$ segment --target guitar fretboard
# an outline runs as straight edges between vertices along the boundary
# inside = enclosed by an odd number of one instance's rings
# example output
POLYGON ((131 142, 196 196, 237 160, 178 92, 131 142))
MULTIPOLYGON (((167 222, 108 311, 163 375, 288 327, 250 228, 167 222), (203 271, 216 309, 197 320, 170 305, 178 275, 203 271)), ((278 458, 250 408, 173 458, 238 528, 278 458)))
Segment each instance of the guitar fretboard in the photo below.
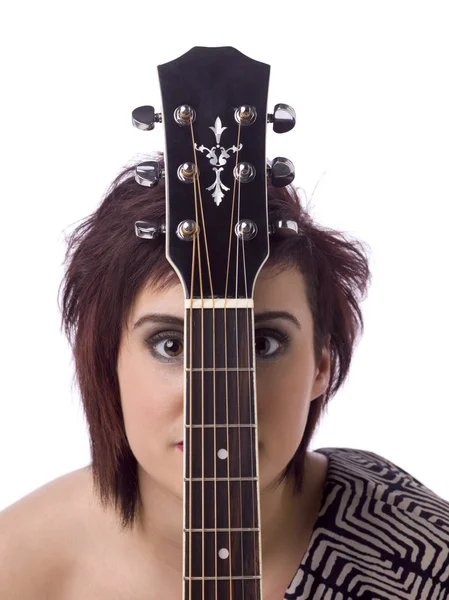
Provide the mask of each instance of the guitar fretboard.
POLYGON ((260 526, 259 522, 257 417, 255 411, 255 390, 253 309, 232 308, 228 309, 186 309, 186 398, 184 455, 185 463, 185 518, 184 523, 186 600, 200 599, 204 588, 206 598, 231 599, 231 585, 233 599, 260 600, 260 526))

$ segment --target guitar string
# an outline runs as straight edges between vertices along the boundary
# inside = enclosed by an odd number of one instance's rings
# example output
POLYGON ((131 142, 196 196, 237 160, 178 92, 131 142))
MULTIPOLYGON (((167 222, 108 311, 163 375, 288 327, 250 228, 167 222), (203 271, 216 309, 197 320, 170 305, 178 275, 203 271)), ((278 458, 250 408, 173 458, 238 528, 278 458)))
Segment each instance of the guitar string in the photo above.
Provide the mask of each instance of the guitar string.
MULTIPOLYGON (((195 234, 193 238, 194 243, 192 261, 193 265, 192 270, 190 304, 190 371, 189 375, 190 385, 190 394, 189 398, 190 410, 190 426, 193 422, 193 402, 192 398, 193 392, 193 303, 194 279, 194 249, 198 243, 198 261, 199 273, 200 295, 203 299, 202 286, 201 255, 200 238, 195 234)), ((193 459, 193 429, 191 426, 189 434, 189 444, 190 448, 189 455, 190 460, 189 502, 189 598, 192 599, 192 554, 193 520, 192 516, 193 512, 192 505, 193 469, 192 461, 193 459)), ((196 183, 196 177, 193 178, 194 194, 195 218, 195 222, 198 223, 198 204, 196 183)), ((203 549, 204 547, 204 538, 203 540, 203 549)))
MULTIPOLYGON (((243 278, 245 289, 245 296, 248 301, 248 286, 246 266, 246 261, 244 237, 242 235, 241 239, 243 271, 243 278)), ((245 309, 247 328, 247 348, 248 350, 247 363, 248 370, 251 366, 250 357, 250 348, 251 344, 248 315, 249 307, 245 309)), ((252 371, 247 370, 248 380, 247 395, 249 402, 249 422, 252 423, 251 391, 250 380, 252 371)), ((240 487, 241 527, 243 529, 242 473, 241 472, 241 460, 239 462, 240 487)), ((241 214, 241 182, 239 179, 238 186, 238 197, 237 222, 240 222, 241 214)), ((236 339, 237 365, 240 366, 238 336, 238 310, 236 307, 236 339)), ((251 437, 250 442, 250 462, 251 468, 250 477, 254 477, 253 468, 252 429, 250 429, 249 433, 251 437)), ((236 298, 238 297, 237 290, 238 290, 239 242, 237 239, 236 283, 236 298)), ((256 565, 255 536, 253 532, 253 541, 254 574, 256 574, 256 565)), ((244 574, 244 568, 243 559, 244 553, 243 546, 243 530, 241 534, 242 574, 244 574)), ((251 497, 254 517, 254 481, 251 482, 251 497)), ((240 373, 237 372, 237 397, 240 398, 240 379, 239 381, 240 373)), ((239 426, 239 451, 241 459, 241 428, 239 426)), ((243 582, 243 599, 245 596, 245 585, 243 582)), ((238 412, 240 424, 240 406, 239 404, 238 412)), ((254 585, 257 586, 257 580, 254 580, 254 585)), ((250 525, 255 528, 255 522, 250 525)))
MULTIPOLYGON (((253 363, 254 371, 250 371, 251 365, 251 357, 250 348, 252 348, 256 340, 251 339, 250 335, 253 330, 252 327, 250 333, 249 320, 250 310, 247 306, 245 310, 246 320, 247 360, 247 365, 248 369, 247 374, 248 378, 247 385, 249 413, 249 422, 252 423, 255 416, 256 402, 256 394, 253 395, 254 403, 254 416, 252 410, 253 408, 251 400, 251 377, 255 378, 255 362, 253 363)), ((242 251, 243 273, 243 280, 245 284, 245 295, 248 300, 248 281, 246 269, 245 238, 242 235, 242 251)), ((255 477, 256 473, 254 467, 255 463, 253 453, 253 430, 251 427, 249 431, 250 441, 250 470, 249 477, 255 477)), ((254 481, 250 481, 251 493, 252 516, 256 520, 256 512, 257 506, 255 502, 254 486, 259 484, 254 481)), ((254 575, 257 575, 256 533, 253 532, 252 537, 253 541, 254 575)), ((240 191, 241 183, 239 180, 238 193, 238 220, 240 220, 240 191)), ((254 597, 256 597, 257 585, 257 579, 254 579, 254 597)), ((253 520, 250 527, 256 529, 256 524, 253 520)), ((254 443, 257 443, 257 434, 254 432, 254 443)), ((253 385, 254 392, 257 386, 253 385)), ((243 552, 243 539, 242 541, 242 554, 243 552)), ((253 384, 255 383, 253 378, 253 384)))
MULTIPOLYGON (((190 122, 190 126, 192 141, 192 146, 195 164, 194 183, 195 207, 195 219, 198 227, 198 222, 197 197, 199 196, 206 254, 212 303, 213 343, 212 341, 213 354, 214 410, 214 521, 216 526, 216 425, 215 408, 216 404, 215 393, 215 308, 212 277, 211 272, 206 229, 203 208, 201 189, 197 159, 195 145, 192 116, 190 122)), ((199 232, 197 231, 194 236, 198 238, 198 258, 200 285, 201 307, 201 335, 202 355, 201 364, 202 406, 202 551, 202 596, 204 600, 205 583, 204 576, 205 567, 204 520, 205 511, 204 506, 204 403, 204 303, 202 283, 201 260, 199 241, 199 232)), ((215 571, 217 575, 217 528, 215 525, 214 547, 215 546, 215 571)), ((218 580, 216 575, 215 580, 215 596, 218 597, 218 580)), ((192 314, 193 293, 191 294, 190 305, 190 309, 192 314)), ((189 336, 192 340, 192 329, 189 336)), ((191 370, 193 361, 191 356, 191 370)), ((193 483, 191 479, 190 486, 191 488, 193 483)), ((190 398, 190 403, 192 406, 192 398, 190 398)), ((192 438, 193 427, 191 433, 190 438, 192 438)))
MULTIPOLYGON (((247 306, 245 310, 246 314, 247 338, 247 365, 248 369, 247 373, 248 377, 247 385, 249 404, 249 423, 256 423, 255 415, 256 411, 256 374, 255 353, 250 350, 254 348, 255 340, 250 337, 251 333, 256 331, 252 326, 250 330, 249 320, 250 310, 247 306), (253 357, 253 364, 254 370, 251 372, 251 354, 253 357), (251 395, 251 380, 253 384, 254 395, 251 395), (254 399, 254 416, 253 413, 253 405, 250 398, 254 399)), ((254 451, 256 451, 256 444, 258 440, 258 436, 256 432, 256 428, 250 428, 249 434, 250 438, 250 477, 256 477, 256 471, 254 467, 256 463, 253 454, 253 430, 254 432, 254 451)), ((252 518, 251 527, 255 530, 257 518, 256 514, 257 506, 257 496, 254 492, 255 485, 259 485, 259 481, 251 481, 251 490, 252 518)), ((245 242, 242 236, 242 253, 245 289, 245 295, 248 300, 248 285, 246 265, 245 242)), ((252 535, 253 543, 254 575, 257 575, 256 531, 252 535)), ((238 205, 239 207, 239 218, 240 216, 240 194, 241 182, 239 181, 238 191, 239 197, 238 205)), ((254 597, 256 597, 257 587, 257 580, 254 578, 254 597)))
MULTIPOLYGON (((191 589, 192 583, 192 531, 192 485, 193 481, 192 468, 192 440, 193 428, 191 427, 188 433, 189 439, 189 445, 190 449, 189 454, 189 476, 190 480, 189 485, 189 566, 189 599, 193 598, 191 589)), ((193 337, 192 332, 192 319, 193 315, 192 302, 191 300, 190 313, 189 317, 190 321, 189 337, 190 339, 190 348, 189 355, 190 363, 189 384, 190 412, 189 421, 192 426, 193 419, 192 397, 193 377, 192 365, 193 361, 192 352, 193 337)), ((195 267, 195 254, 197 239, 194 235, 193 243, 191 275, 191 283, 190 298, 193 299, 195 267)), ((196 184, 194 181, 194 186, 195 208, 196 206, 196 184)), ((187 436, 187 429, 185 432, 185 439, 187 436)), ((184 590, 185 584, 183 584, 183 596, 184 594, 184 590)), ((185 451, 187 447, 187 444, 185 444, 185 451)))
MULTIPOLYGON (((240 529, 240 542, 241 564, 241 570, 242 576, 244 575, 243 556, 244 556, 243 539, 243 512, 242 489, 242 472, 241 459, 242 457, 241 448, 240 393, 240 374, 238 370, 236 373, 236 386, 237 408, 238 421, 239 425, 238 430, 239 458, 239 487, 240 509, 240 521, 239 525, 240 529)), ((236 357, 236 365, 238 369, 240 367, 239 354, 238 309, 236 305, 235 310, 235 335, 236 357)), ((239 260, 239 253, 240 245, 238 237, 236 235, 236 257, 235 280, 235 298, 237 301, 238 295, 239 260)), ((240 181, 238 182, 237 207, 237 224, 240 220, 240 181)), ((242 579, 242 595, 244 600, 245 596, 245 583, 242 579)))
MULTIPOLYGON (((227 316, 226 303, 228 292, 228 287, 230 268, 230 257, 232 244, 235 202, 237 180, 234 176, 233 194, 232 197, 232 206, 229 235, 228 254, 224 300, 224 331, 225 347, 226 397, 227 419, 227 437, 228 459, 227 465, 228 469, 228 507, 229 539, 229 553, 230 560, 229 564, 230 576, 230 582, 231 600, 233 595, 232 577, 231 570, 233 564, 232 557, 231 527, 230 506, 230 476, 229 471, 230 455, 229 432, 228 407, 228 393, 227 348, 227 316)), ((237 136, 237 144, 235 169, 237 169, 239 158, 239 154, 241 130, 241 124, 239 122, 237 136)), ((243 574, 243 553, 241 552, 242 576, 243 574)), ((237 242, 237 259, 236 264, 238 267, 238 239, 237 242)), ((240 492, 242 483, 239 479, 240 492)), ((240 531, 240 538, 242 541, 242 531, 240 531)), ((240 439, 240 427, 238 427, 239 437, 240 439)), ((242 587, 244 590, 244 582, 242 579, 242 587)), ((239 397, 237 392, 237 401, 239 401, 239 397)), ((238 370, 236 376, 238 382, 238 370)), ((237 368, 238 366, 238 355, 237 357, 237 368)), ((237 320, 236 322, 236 332, 237 330, 237 320)))
MULTIPOLYGON (((191 550, 193 533, 192 504, 193 473, 192 468, 193 446, 193 433, 194 429, 191 426, 189 435, 190 455, 190 466, 191 464, 189 485, 190 495, 190 506, 189 504, 190 518, 189 529, 190 549, 189 564, 190 562, 189 581, 189 598, 192 599, 192 591, 191 593, 192 579, 191 561, 192 554, 191 550)), ((190 338, 191 342, 190 365, 190 404, 191 418, 190 423, 192 426, 193 420, 193 401, 192 397, 193 363, 192 343, 193 337, 193 273, 191 282, 192 292, 190 298, 190 338)), ((198 265, 200 292, 201 301, 203 299, 202 275, 201 260, 201 249, 199 236, 194 234, 194 241, 197 237, 198 251, 198 265)), ((194 190, 195 212, 195 221, 198 225, 198 213, 197 184, 195 176, 193 180, 194 190)), ((204 521, 202 530, 203 566, 204 573, 204 521)), ((204 519, 204 486, 202 483, 202 514, 204 519)), ((204 453, 202 459, 202 479, 204 483, 204 453)), ((202 363, 204 358, 203 355, 204 346, 202 344, 202 363)), ((202 428, 203 438, 203 448, 204 446, 204 427, 202 428)), ((203 311, 201 311, 202 323, 203 326, 203 311)), ((203 600, 204 600, 204 584, 203 587, 203 600)), ((201 405, 204 406, 204 401, 201 405)))

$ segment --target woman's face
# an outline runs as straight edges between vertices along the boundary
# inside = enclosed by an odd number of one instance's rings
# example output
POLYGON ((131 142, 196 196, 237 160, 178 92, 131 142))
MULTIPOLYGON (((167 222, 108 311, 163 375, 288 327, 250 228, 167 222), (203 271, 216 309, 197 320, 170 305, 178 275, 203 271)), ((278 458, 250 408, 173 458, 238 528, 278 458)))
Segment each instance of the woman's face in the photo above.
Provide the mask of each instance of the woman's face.
MULTIPOLYGON (((312 314, 308 305, 303 275, 293 268, 276 274, 267 265, 262 270, 256 282, 254 297, 254 317, 262 316, 255 325, 256 372, 259 449, 259 471, 261 492, 276 479, 291 459, 301 442, 311 402, 324 392, 329 382, 329 353, 326 345, 319 365, 314 359, 312 314), (263 312, 284 312, 291 317, 265 318, 263 312)), ((158 293, 148 287, 138 294, 129 315, 128 330, 123 331, 118 360, 118 373, 126 433, 132 451, 138 463, 140 476, 183 499, 183 453, 176 445, 184 436, 184 409, 183 405, 184 371, 183 326, 148 320, 134 328, 135 324, 145 315, 168 315, 183 320, 185 299, 181 283, 158 293)))

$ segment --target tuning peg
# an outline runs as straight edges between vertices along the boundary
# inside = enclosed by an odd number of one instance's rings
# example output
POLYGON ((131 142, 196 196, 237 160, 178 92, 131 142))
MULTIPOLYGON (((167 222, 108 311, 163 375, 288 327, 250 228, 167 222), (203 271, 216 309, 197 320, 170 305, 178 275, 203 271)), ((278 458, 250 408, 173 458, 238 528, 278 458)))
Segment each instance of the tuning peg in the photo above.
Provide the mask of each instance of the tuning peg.
POLYGON ((158 161, 146 161, 136 166, 135 171, 135 179, 138 184, 148 187, 153 187, 157 185, 159 181, 165 174, 158 161))
POLYGON ((275 105, 273 113, 267 115, 267 123, 273 123, 273 129, 275 133, 284 133, 290 131, 295 126, 296 122, 296 115, 294 110, 291 106, 284 104, 280 103, 275 105))
POLYGON ((162 117, 161 113, 155 113, 154 107, 150 106, 140 106, 142 107, 135 108, 132 112, 132 122, 135 127, 142 130, 150 130, 154 129, 155 123, 162 123, 162 117))
POLYGON ((154 239, 160 234, 166 233, 166 227, 164 223, 160 223, 153 221, 149 222, 147 221, 135 221, 135 233, 137 237, 145 239, 154 239))
POLYGON ((285 238, 293 236, 298 235, 299 231, 299 227, 297 222, 293 220, 279 220, 270 224, 269 229, 269 234, 276 236, 285 238))
POLYGON ((274 187, 283 187, 291 183, 294 179, 295 175, 295 171, 293 163, 289 159, 282 157, 277 157, 273 159, 271 167, 268 167, 268 174, 271 178, 271 181, 274 187))

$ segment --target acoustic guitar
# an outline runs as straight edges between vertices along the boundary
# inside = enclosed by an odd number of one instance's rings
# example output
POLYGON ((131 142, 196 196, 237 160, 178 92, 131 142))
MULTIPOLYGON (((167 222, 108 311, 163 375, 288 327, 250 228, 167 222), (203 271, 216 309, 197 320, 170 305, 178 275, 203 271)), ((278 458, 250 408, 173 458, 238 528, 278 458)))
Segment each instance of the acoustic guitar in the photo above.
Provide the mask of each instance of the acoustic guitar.
POLYGON ((279 230, 296 230, 295 222, 268 223, 267 178, 276 186, 285 186, 294 179, 294 167, 290 160, 279 156, 268 164, 266 157, 267 124, 271 122, 276 133, 292 130, 296 120, 294 109, 284 104, 277 104, 271 114, 266 111, 270 69, 269 65, 253 60, 231 47, 195 47, 181 57, 158 67, 163 109, 158 114, 152 106, 137 107, 132 114, 133 125, 147 131, 161 124, 165 133, 165 162, 147 161, 136 167, 135 178, 141 185, 152 187, 165 181, 166 199, 166 223, 138 221, 135 226, 137 236, 151 240, 158 235, 166 235, 166 256, 182 282, 185 295, 184 365, 185 369, 184 408, 184 503, 183 600, 263 600, 259 487, 258 436, 255 369, 253 292, 256 279, 269 254, 269 236, 279 230))

